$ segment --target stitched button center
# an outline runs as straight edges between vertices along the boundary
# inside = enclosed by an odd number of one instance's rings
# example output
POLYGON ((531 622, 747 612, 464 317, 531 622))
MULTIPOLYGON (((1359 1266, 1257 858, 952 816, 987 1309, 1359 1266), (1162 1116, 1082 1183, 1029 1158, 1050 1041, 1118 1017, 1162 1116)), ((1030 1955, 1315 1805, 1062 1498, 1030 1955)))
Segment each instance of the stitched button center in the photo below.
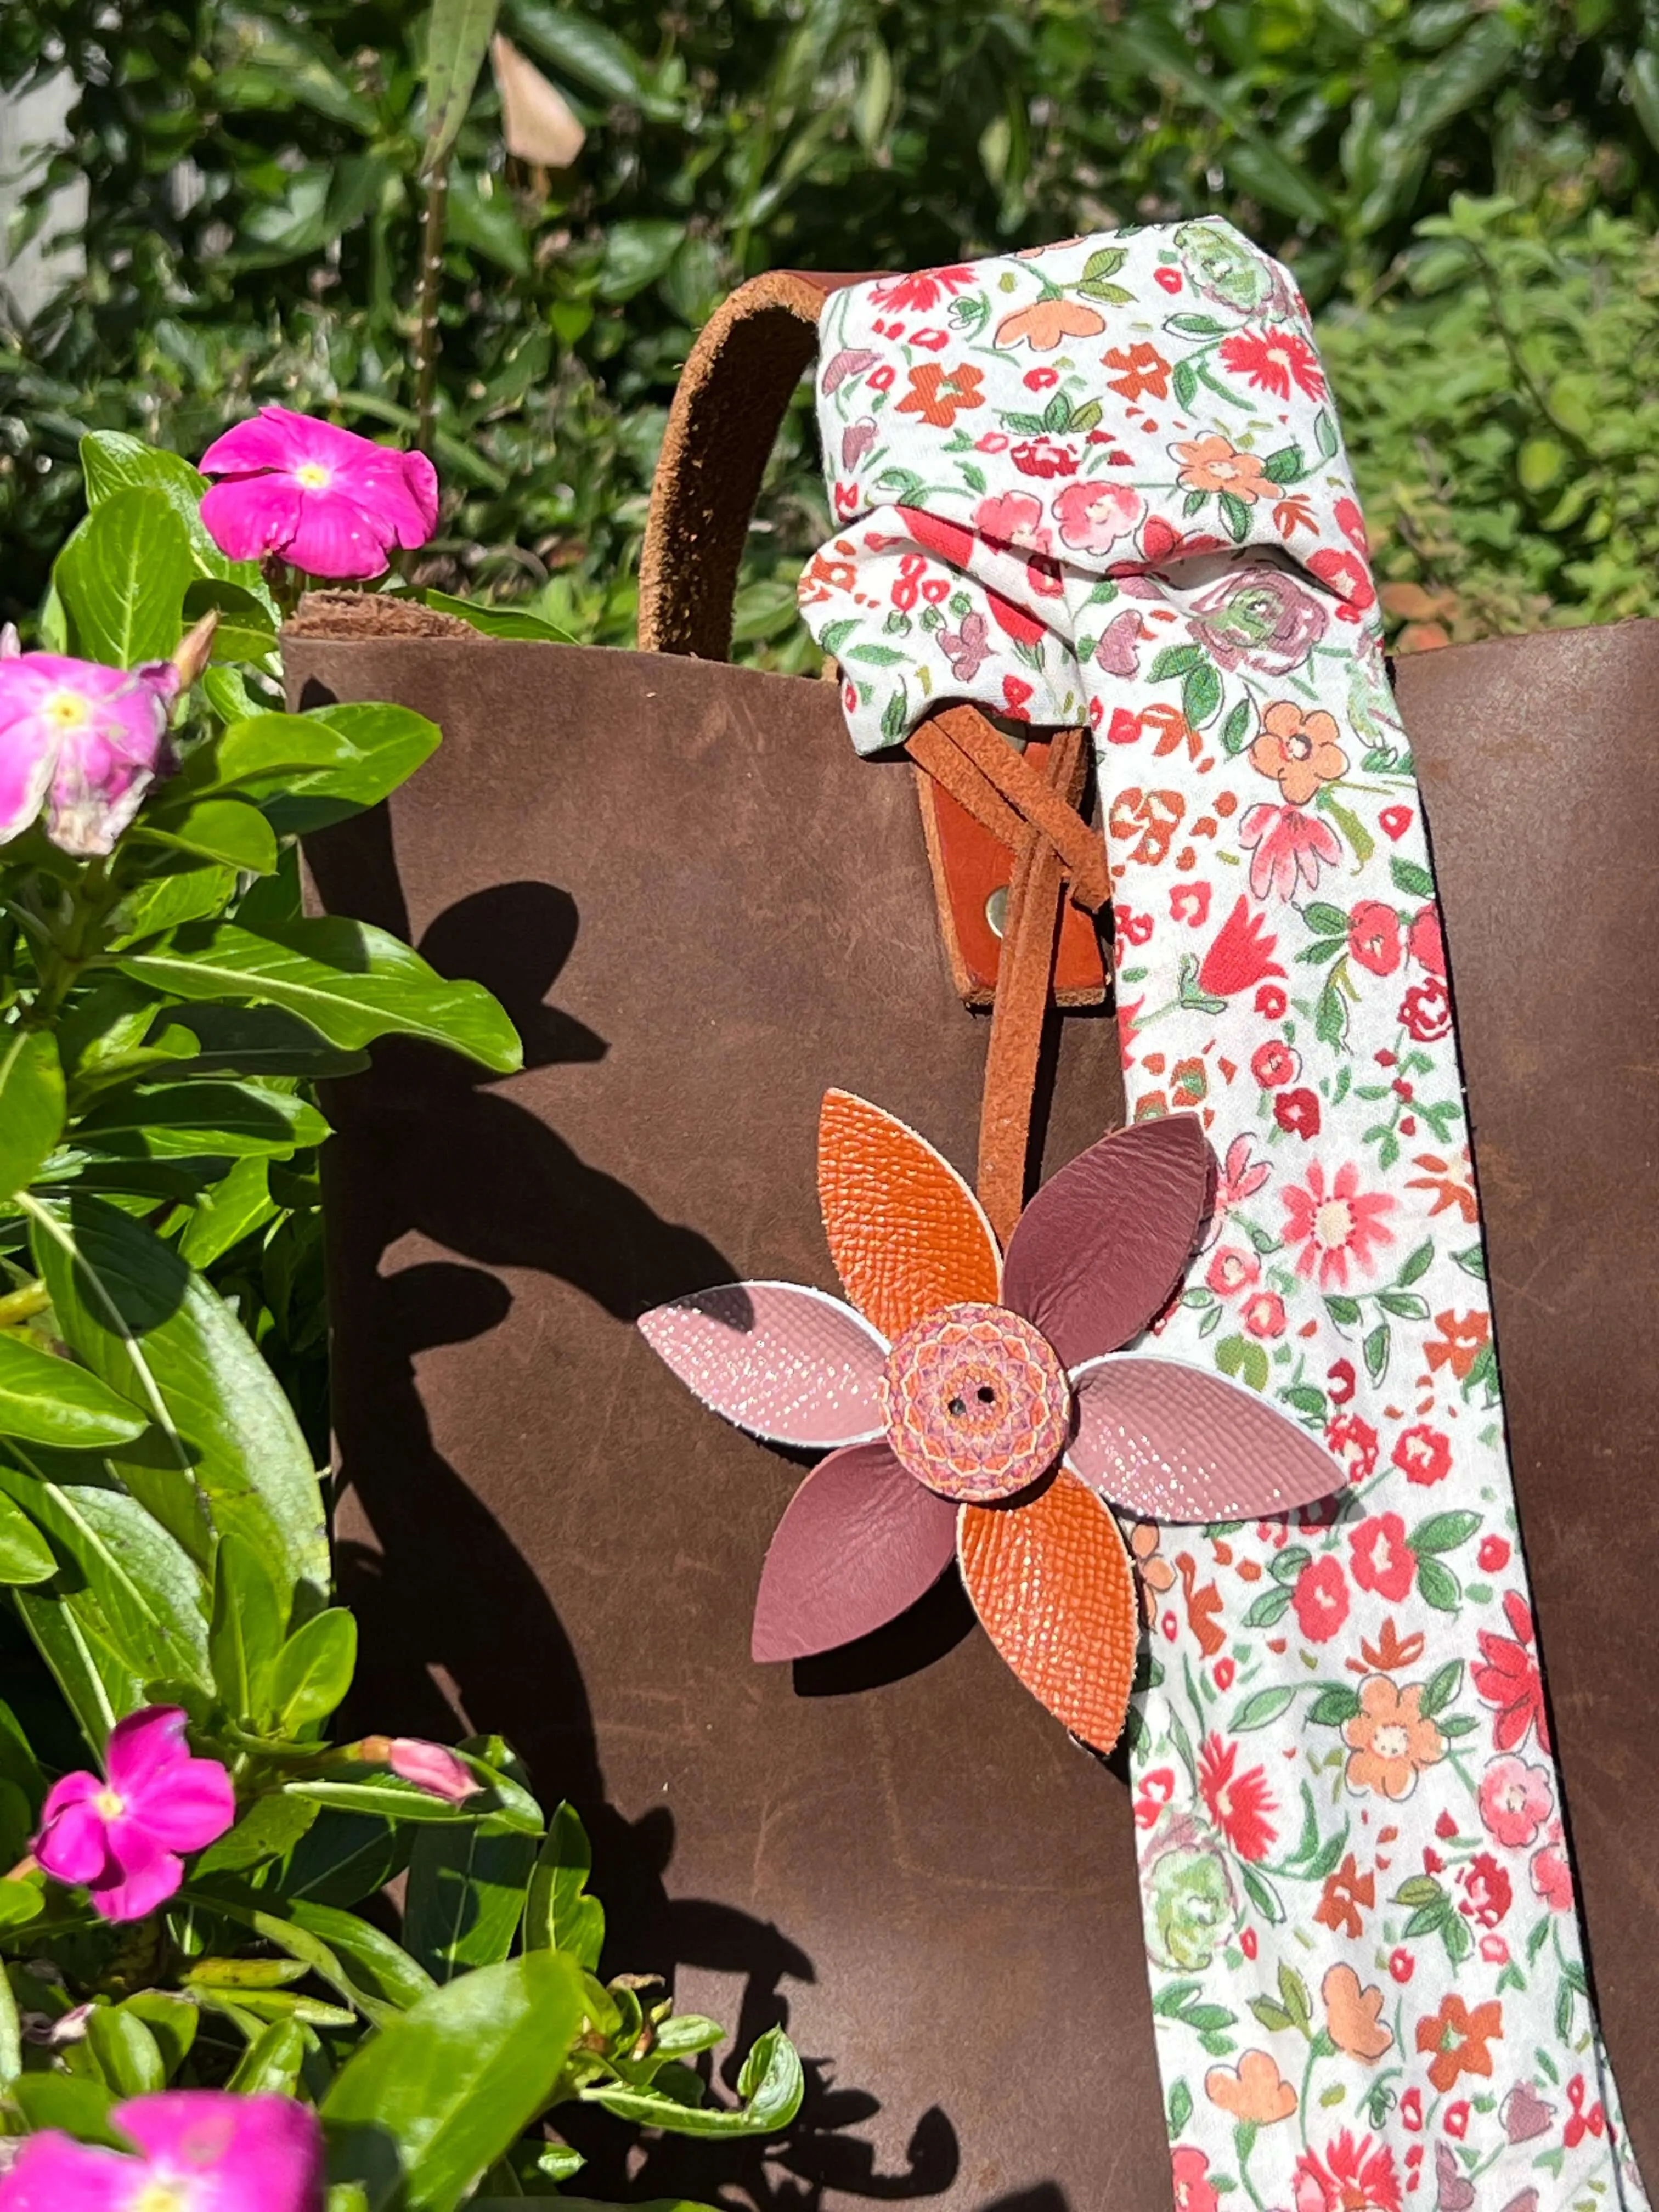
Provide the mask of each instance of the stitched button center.
POLYGON ((888 1355, 880 1391, 889 1443, 907 1471, 935 1493, 964 1503, 985 1503, 1018 1494, 1046 1474, 1060 1456, 1069 1435, 1073 1392, 1053 1348, 1030 1322, 1005 1308, 987 1304, 958 1304, 928 1315, 902 1334, 888 1355))

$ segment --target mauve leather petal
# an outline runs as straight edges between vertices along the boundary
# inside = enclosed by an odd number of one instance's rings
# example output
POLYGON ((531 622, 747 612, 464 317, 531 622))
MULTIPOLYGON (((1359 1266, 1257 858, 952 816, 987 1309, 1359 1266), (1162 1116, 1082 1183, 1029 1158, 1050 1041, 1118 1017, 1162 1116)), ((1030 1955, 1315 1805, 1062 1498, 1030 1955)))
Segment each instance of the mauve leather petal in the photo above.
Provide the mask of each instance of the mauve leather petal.
POLYGON ((1194 1249, 1210 1193, 1213 1158, 1199 1116, 1183 1112, 1133 1125, 1099 1141, 1060 1171, 1036 1194, 1013 1231, 1004 1265, 1003 1302, 1036 1323, 1068 1368, 1126 1345, 1156 1316, 1173 1292, 1194 1249))
POLYGON ((849 1306, 822 1291, 787 1283, 744 1283, 719 1286, 648 1310, 637 1325, 657 1353, 697 1395, 734 1424, 769 1440, 805 1449, 828 1449, 877 1435, 882 1427, 878 1394, 887 1350, 884 1340, 849 1306))
POLYGON ((1346 1472, 1312 1436, 1249 1389, 1217 1374, 1172 1359, 1128 1354, 1106 1358, 1073 1372, 1079 1424, 1066 1458, 1084 1480, 1114 1502, 1148 1518, 1176 1522, 1268 1518, 1329 1496, 1345 1485, 1346 1472))
POLYGON ((1133 1676, 1139 1627, 1133 1572, 1115 1519, 1095 1492, 1063 1466, 1049 1483, 1023 1504, 962 1509, 958 1553, 965 1586, 982 1625, 1005 1660, 1032 1694, 1074 1735, 1103 1755, 1113 1748, 1123 1729, 1133 1676))
POLYGON ((805 1656, 848 1644, 898 1617, 930 1589, 956 1553, 957 1507, 921 1486, 904 1472, 884 1441, 855 1445, 832 1454, 805 1478, 779 1523, 765 1560, 755 1614, 751 1649, 757 1661, 777 1661, 805 1656))

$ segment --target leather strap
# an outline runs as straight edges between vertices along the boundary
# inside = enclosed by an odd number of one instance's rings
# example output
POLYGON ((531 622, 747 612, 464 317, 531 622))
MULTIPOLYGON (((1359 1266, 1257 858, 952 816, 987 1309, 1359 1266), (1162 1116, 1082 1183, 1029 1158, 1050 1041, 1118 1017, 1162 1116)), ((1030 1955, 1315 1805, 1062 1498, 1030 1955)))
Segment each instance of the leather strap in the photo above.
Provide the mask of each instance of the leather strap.
POLYGON ((774 271, 741 286, 713 314, 692 348, 675 394, 657 466, 641 560, 638 640, 641 649, 723 660, 730 657, 733 605, 740 564, 762 481, 791 398, 814 356, 823 304, 832 291, 866 280, 862 274, 774 271))
MULTIPOLYGON (((641 556, 638 633, 641 649, 723 660, 729 656, 737 578, 762 477, 792 395, 814 356, 823 304, 832 291, 867 279, 858 274, 776 271, 744 284, 718 309, 696 342, 675 395, 659 461, 641 556)), ((1038 1060, 1054 985, 1064 896, 1091 915, 1110 902, 1110 878, 1100 840, 1079 811, 1089 768, 1085 732, 1060 732, 1040 769, 1026 760, 975 708, 956 705, 923 721, 907 742, 912 758, 1014 858, 993 1004, 977 1177, 981 1200, 1005 1243, 1024 1203, 1038 1060)), ((955 944, 950 878, 934 836, 928 843, 945 943, 955 944)), ((1073 999, 1104 997, 1103 969, 1097 992, 1088 975, 1073 999)))

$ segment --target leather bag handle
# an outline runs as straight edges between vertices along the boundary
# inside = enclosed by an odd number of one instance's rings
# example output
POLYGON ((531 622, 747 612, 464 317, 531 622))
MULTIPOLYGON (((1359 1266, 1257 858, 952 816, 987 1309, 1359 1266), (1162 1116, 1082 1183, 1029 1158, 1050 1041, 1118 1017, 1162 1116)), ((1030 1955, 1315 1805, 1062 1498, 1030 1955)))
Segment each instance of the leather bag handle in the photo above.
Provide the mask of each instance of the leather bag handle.
MULTIPOLYGON (((813 358, 824 301, 836 289, 868 280, 859 274, 775 271, 749 282, 726 300, 697 337, 676 392, 653 483, 641 566, 638 638, 641 649, 721 660, 729 658, 737 580, 759 486, 792 394, 813 358)), ((1005 1242, 1023 1206, 1030 1170, 1031 1127, 1042 1031, 1051 999, 1064 898, 1093 912, 1109 902, 1111 885, 1098 840, 1078 813, 1089 769, 1086 732, 1059 732, 1041 773, 1029 766, 974 707, 957 707, 923 722, 908 741, 920 778, 933 778, 1015 855, 988 1051, 977 1181, 981 1200, 1005 1242)), ((950 938, 951 890, 931 847, 942 926, 950 938)))
POLYGON ((762 480, 790 399, 817 351, 818 319, 830 293, 867 279, 862 273, 770 271, 739 287, 709 319, 690 352, 674 398, 653 483, 641 562, 637 640, 641 649, 724 661, 730 656, 733 605, 742 556, 762 480))

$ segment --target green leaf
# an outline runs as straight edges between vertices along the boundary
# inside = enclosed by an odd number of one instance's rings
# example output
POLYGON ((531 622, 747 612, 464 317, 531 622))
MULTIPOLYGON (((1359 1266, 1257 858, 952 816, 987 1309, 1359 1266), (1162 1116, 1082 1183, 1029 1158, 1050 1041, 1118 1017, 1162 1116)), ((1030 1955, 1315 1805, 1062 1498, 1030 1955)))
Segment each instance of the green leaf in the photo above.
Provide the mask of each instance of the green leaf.
POLYGON ((434 752, 441 737, 436 725, 405 707, 376 702, 337 702, 298 714, 260 714, 229 724, 217 740, 192 753, 178 780, 184 788, 196 795, 236 787, 269 802, 266 811, 279 831, 306 831, 375 804, 401 785, 434 752))
POLYGON ((1302 910, 1304 922, 1316 935, 1346 939, 1350 927, 1349 915, 1343 910, 1328 902, 1315 901, 1302 910))
POLYGON ((436 172, 447 157, 466 116, 496 21, 499 0, 434 0, 428 24, 426 74, 427 114, 422 169, 428 177, 436 172))
POLYGON ((1362 1709, 1357 1692, 1346 1684, 1332 1683, 1322 1686, 1308 1710, 1307 1717, 1311 1724, 1329 1727, 1339 1727, 1357 1717, 1362 1709))
POLYGON ((258 809, 244 800, 226 797, 204 799, 175 810, 160 810, 140 816, 133 834, 142 841, 191 854, 238 870, 261 875, 273 872, 278 863, 276 835, 258 809))
POLYGON ((432 1978, 406 1949, 368 1921, 350 1912, 313 1899, 289 1899, 283 1908, 307 1936, 325 1943, 341 1963, 349 1968, 356 1993, 403 2011, 417 2003, 435 1986, 432 1978))
POLYGON ((201 1194, 192 1217, 178 1239, 179 1255, 194 1268, 204 1271, 255 1230, 271 1219, 278 1210, 270 1191, 268 1164, 263 1157, 246 1157, 237 1161, 228 1174, 201 1194))
POLYGON ((1222 1372, 1259 1391, 1266 1389, 1270 1372, 1267 1355, 1261 1344, 1237 1334, 1222 1340, 1216 1346, 1216 1364, 1222 1372))
MULTIPOLYGON (((194 1863, 196 1877, 242 1871, 289 1854, 301 1842, 319 1815, 317 1808, 278 1794, 257 1798, 230 1831, 206 1850, 194 1863)), ((210 1651, 214 1628, 210 1626, 210 1651)))
POLYGON ((508 1955, 526 1908, 526 1887, 536 1862, 537 1838, 487 1820, 465 1828, 426 1826, 419 1832, 411 1853, 404 1906, 404 1943, 435 1981, 448 1982, 459 1972, 495 1963, 508 1955))
POLYGON ((1253 1628, 1271 1627, 1281 1619, 1292 1601, 1293 1592, 1287 1588, 1273 1588, 1256 1597, 1249 1608, 1245 1617, 1245 1626, 1253 1628))
POLYGON ((171 2081, 193 2046, 200 2015, 195 2004, 187 1997, 171 1990, 145 1990, 125 2000, 120 2009, 141 2021, 151 2034, 161 2056, 166 2078, 171 2081))
MULTIPOLYGON (((405 1868, 414 1838, 407 1826, 395 1826, 391 1820, 304 1806, 304 1810, 315 1815, 301 1841, 295 1847, 283 1876, 282 1889, 289 1900, 309 1900, 338 1908, 349 1907, 374 1894, 405 1868)), ((300 1802, 284 1797, 282 1802, 293 1806, 300 1802)))
POLYGON ((488 636, 546 641, 574 646, 580 641, 566 631, 518 607, 484 605, 434 589, 423 594, 427 606, 455 616, 488 636))
POLYGON ((18 1337, 0 1334, 0 1434, 69 1449, 94 1449, 133 1440, 149 1425, 143 1413, 88 1370, 63 1357, 50 1353, 18 1337))
POLYGON ((1478 1244, 1451 1255, 1455 1264, 1467 1273, 1483 1282, 1487 1279, 1483 1247, 1478 1244))
POLYGON ((115 1466, 134 1495, 204 1565, 208 1553, 201 1498, 218 1534, 239 1533, 263 1553, 283 1590, 307 1582, 320 1592, 328 1585, 329 1566, 321 1498, 310 1454, 290 1407, 268 1365, 219 1296, 149 1228, 88 1193, 29 1208, 36 1263, 52 1293, 58 1326, 76 1354, 106 1383, 148 1413, 160 1437, 145 1460, 116 1455, 115 1466))
POLYGON ((1445 1893, 1439 1883, 1428 1875, 1416 1875, 1406 1879, 1393 1894, 1392 1902, 1413 1909, 1443 1905, 1446 1901, 1445 1893))
POLYGON ((1170 2090, 1168 2104, 1168 2132, 1172 2141, 1177 2140, 1191 2118, 1193 2109, 1192 2093, 1184 2080, 1178 2080, 1170 2090))
POLYGON ((1400 1285, 1405 1287, 1419 1280, 1432 1263, 1435 1253, 1434 1243, 1431 1240, 1420 1245, 1412 1253, 1401 1269, 1397 1279, 1400 1285))
POLYGON ((301 1018, 332 1043, 355 1048, 389 1033, 407 1034, 448 1046, 497 1073, 512 1073, 522 1065, 522 1047, 511 1023, 495 1000, 477 982, 444 981, 410 948, 381 930, 340 917, 306 920, 256 935, 233 924, 190 925, 149 950, 119 961, 121 973, 186 1000, 245 1000, 278 1006, 301 1018))
POLYGON ((1381 1322, 1367 1334, 1363 1342, 1364 1362, 1372 1382, 1380 1382, 1387 1370, 1390 1353, 1391 1337, 1388 1324, 1381 1322))
POLYGON ((21 1509, 7 1498, 0 1497, 0 1584, 9 1587, 34 1585, 48 1580, 58 1571, 58 1563, 50 1546, 21 1509))
POLYGON ((73 649, 79 656, 125 670, 171 655, 179 641, 183 595, 194 574, 188 536, 167 495, 157 489, 137 489, 117 494, 94 507, 61 553, 52 574, 70 624, 73 649))
POLYGON ((212 657, 216 661, 236 660, 265 664, 277 646, 276 624, 266 595, 242 585, 210 578, 198 579, 185 589, 180 620, 187 629, 210 611, 219 615, 213 635, 212 657))
POLYGON ((1292 1703, 1296 1693, 1293 1688, 1282 1685, 1259 1690, 1245 1698, 1235 1711, 1229 1725, 1233 1734, 1248 1732, 1267 1726, 1283 1714, 1292 1703))
MULTIPOLYGON (((597 2104, 621 2118, 679 2135, 699 2136, 769 2136, 781 2132, 798 2113, 804 2094, 804 2076, 799 2056, 781 2029, 774 2027, 757 2040, 740 2073, 737 2090, 744 2103, 736 2110, 706 2106, 687 2106, 659 2090, 606 2082, 590 2085, 580 2092, 580 2101, 597 2104)), ((557 1953, 538 1953, 536 1957, 559 1956, 557 1953)))
POLYGON ((271 1705, 268 1678, 283 1641, 286 1612, 284 1595, 271 1573, 264 1554, 234 1531, 221 1540, 215 1556, 213 1597, 209 1633, 209 1653, 214 1682, 231 1716, 250 1723, 264 1717, 271 1705))
POLYGON ((1249 505, 1232 492, 1222 492, 1219 497, 1219 504, 1224 522, 1230 536, 1237 543, 1243 544, 1249 535, 1251 521, 1249 505))
POLYGON ((459 1807, 392 1776, 380 1777, 362 1782, 325 1780, 291 1782, 284 1785, 284 1794, 325 1808, 352 1814, 378 1816, 392 1820, 431 1824, 462 1823, 475 1820, 486 1808, 477 1802, 459 1807))
POLYGON ((1222 702, 1223 690, 1220 676, 1215 668, 1207 663, 1192 671, 1187 677, 1182 686, 1182 710, 1188 723, 1194 728, 1203 727, 1218 710, 1222 702))
POLYGON ((273 2021, 250 2043, 225 2086, 233 2093, 243 2095, 270 2094, 293 2095, 306 2051, 305 2031, 295 2021, 273 2021))
POLYGON ((1272 482, 1279 486, 1292 484, 1304 479, 1308 472, 1306 459, 1299 445, 1293 443, 1266 457, 1261 463, 1263 471, 1272 482))
POLYGON ((161 2090, 166 2084, 166 2071, 158 2044, 142 2020, 125 2008, 94 2005, 86 2021, 86 2043, 100 2076, 118 2097, 126 2099, 161 2090))
POLYGON ((1464 1543, 1480 1526, 1480 1515, 1472 1510, 1454 1510, 1436 1514, 1419 1524, 1409 1534, 1407 1540, 1410 1547, 1420 1556, 1447 1552, 1464 1543))
POLYGON ((1377 1304, 1385 1311, 1395 1317, 1413 1320, 1426 1319, 1429 1310, 1427 1304, 1420 1295, 1390 1290, 1376 1292, 1377 1304))
POLYGON ((684 222, 665 218, 639 218, 612 223, 606 231, 598 279, 598 296, 610 304, 629 300, 666 273, 687 234, 684 222))
POLYGON ((137 1085, 106 1097, 83 1117, 76 1133, 77 1149, 121 1157, 158 1159, 218 1155, 234 1158, 290 1155, 296 1148, 320 1144, 329 1133, 328 1125, 313 1105, 292 1093, 255 1085, 206 1081, 162 1085, 137 1085))
POLYGON ((1425 899, 1433 896, 1433 880, 1428 871, 1418 864, 1395 855, 1390 860, 1390 876, 1396 888, 1405 896, 1425 899))
POLYGON ((292 1734, 307 1723, 326 1720, 343 1700, 356 1670, 357 1642, 356 1617, 343 1607, 331 1607, 313 1616, 285 1641, 270 1669, 270 1698, 283 1731, 292 1734))
POLYGON ((1316 1035, 1320 1041, 1340 1049, 1345 1042, 1348 1020, 1346 998, 1333 979, 1328 979, 1316 1004, 1315 1020, 1316 1035))
POLYGON ((1461 1686, 1463 1672, 1463 1662, 1451 1659, 1437 1668, 1425 1688, 1419 1704, 1419 1711, 1425 1717, 1433 1717, 1453 1702, 1461 1686))
POLYGON ((6 2094, 20 2111, 31 2134, 56 2128, 79 2142, 131 2152, 132 2146, 117 2130, 109 2115, 117 2098, 106 2083, 89 2075, 31 2072, 21 2074, 10 2083, 6 2094))
POLYGON ((0 1037, 0 1198, 8 1198, 29 1184, 58 1141, 65 1116, 65 1087, 58 1045, 50 1031, 13 1029, 0 1037))
POLYGON ((605 1922, 602 1903, 585 1893, 591 1867, 591 1848, 583 1826, 573 1806, 562 1802, 555 1811, 525 1893, 523 1912, 523 1934, 526 1950, 552 1948, 567 1952, 591 1972, 597 1969, 604 1942, 605 1922))
POLYGON ((0 1461, 0 1488, 43 1531, 95 1607, 103 1637, 137 1683, 169 1678, 204 1690, 210 1679, 200 1577, 183 1548, 137 1501, 115 1485, 101 1462, 88 1455, 59 1454, 14 1440, 6 1448, 11 1464, 0 1461))
POLYGON ((642 63, 619 37, 602 23, 550 0, 507 0, 508 20, 518 40, 562 74, 599 94, 605 101, 640 106, 647 99, 642 63))
POLYGON ((1419 1555, 1417 1563, 1417 1584, 1419 1594, 1426 1603, 1441 1612, 1455 1613, 1461 1601, 1462 1588, 1456 1576, 1433 1556, 1419 1555))
POLYGON ((1249 735, 1251 720, 1250 707, 1248 699, 1241 699, 1236 702, 1226 716, 1222 731, 1222 741, 1224 748, 1229 755, 1236 755, 1243 750, 1249 735))
POLYGON ((407 2207, 409 2212, 452 2212, 478 2179, 506 2152, 550 2099, 584 2021, 585 1997, 582 1971, 560 1952, 541 1951, 467 1974, 434 1990, 359 2049, 336 2077, 319 2106, 328 2142, 330 2179, 360 2182, 371 2212, 407 2207))
POLYGON ((120 431, 92 431, 81 439, 79 453, 88 504, 95 508, 129 489, 155 490, 166 498, 187 533, 192 574, 199 577, 241 580, 257 599, 260 593, 258 564, 231 561, 220 550, 200 519, 200 506, 209 483, 184 456, 120 431))
POLYGON ((1326 1296, 1324 1302, 1332 1319, 1340 1326, 1351 1327, 1358 1323, 1362 1316, 1362 1310, 1358 1301, 1345 1295, 1332 1294, 1326 1296))
POLYGON ((1164 647, 1155 656, 1147 671, 1147 681, 1159 682, 1182 676, 1208 664, 1201 647, 1189 644, 1164 647))

